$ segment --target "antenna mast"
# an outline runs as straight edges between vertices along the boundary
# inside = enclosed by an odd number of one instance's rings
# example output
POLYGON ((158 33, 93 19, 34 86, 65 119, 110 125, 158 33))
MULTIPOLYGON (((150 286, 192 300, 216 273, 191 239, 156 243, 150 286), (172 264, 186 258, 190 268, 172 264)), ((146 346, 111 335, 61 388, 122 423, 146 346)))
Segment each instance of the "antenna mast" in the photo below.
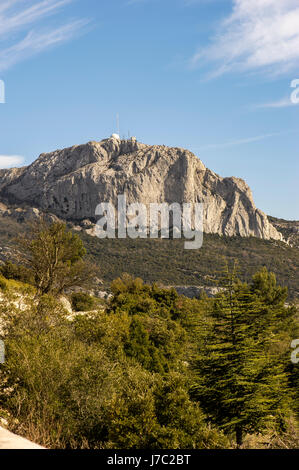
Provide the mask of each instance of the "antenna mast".
POLYGON ((119 114, 116 115, 117 128, 117 132, 120 137, 120 129, 119 118, 119 114))

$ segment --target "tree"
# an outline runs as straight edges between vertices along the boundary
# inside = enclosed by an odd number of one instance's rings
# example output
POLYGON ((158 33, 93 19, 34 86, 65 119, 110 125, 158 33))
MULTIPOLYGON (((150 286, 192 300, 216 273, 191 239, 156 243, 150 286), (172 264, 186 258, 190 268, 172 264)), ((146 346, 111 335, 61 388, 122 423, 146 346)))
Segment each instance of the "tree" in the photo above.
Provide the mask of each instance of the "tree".
POLYGON ((251 285, 251 291, 257 295, 262 300, 269 305, 277 305, 282 306, 285 302, 287 298, 288 294, 288 289, 277 285, 276 277, 274 273, 268 271, 266 267, 263 267, 253 275, 251 285))
POLYGON ((71 287, 88 285, 95 277, 96 270, 94 266, 84 260, 86 252, 82 241, 79 236, 67 230, 66 225, 60 222, 49 224, 44 219, 31 226, 30 235, 17 239, 21 247, 20 262, 24 265, 32 272, 39 295, 50 294, 56 295, 61 293, 66 289, 71 287))
POLYGON ((124 275, 123 277, 115 280, 111 286, 113 296, 109 303, 108 312, 115 315, 120 313, 129 315, 130 321, 129 334, 125 344, 125 351, 128 356, 135 359, 145 368, 153 372, 168 372, 171 367, 180 367, 185 354, 186 340, 186 331, 180 320, 181 309, 178 295, 174 290, 162 289, 155 285, 147 285, 140 279, 124 275))
POLYGON ((191 401, 188 392, 189 381, 184 371, 159 374, 148 371, 136 360, 126 357, 123 350, 129 334, 129 316, 125 314, 109 314, 102 310, 88 315, 79 315, 71 322, 61 303, 51 296, 43 296, 37 304, 31 296, 21 306, 13 302, 8 306, 0 300, 0 316, 3 320, 3 311, 11 315, 5 329, 6 353, 5 363, 0 365, 0 413, 5 412, 11 429, 49 448, 130 449, 210 448, 223 447, 229 444, 222 434, 204 423, 204 417, 197 403, 191 401), (13 305, 14 315, 10 314, 13 305))
POLYGON ((263 305, 263 318, 265 325, 272 328, 273 334, 277 335, 280 334, 282 343, 283 341, 286 345, 286 351, 289 356, 289 347, 291 340, 299 334, 298 321, 296 317, 297 310, 295 305, 286 304, 288 293, 287 288, 277 285, 276 277, 274 273, 270 272, 264 267, 255 274, 254 275, 250 284, 250 291, 263 305))
POLYGON ((272 334, 275 335, 276 341, 272 345, 272 350, 275 350, 275 354, 289 375, 289 382, 290 390, 294 396, 294 409, 298 415, 299 407, 298 405, 299 401, 299 373, 297 365, 292 364, 290 360, 290 345, 292 340, 299 337, 299 333, 298 310, 296 305, 286 304, 288 293, 287 288, 277 285, 276 276, 264 267, 253 276, 250 286, 251 292, 258 298, 262 300, 265 307, 264 320, 269 324, 269 318, 272 318, 272 334))
POLYGON ((242 284, 237 277, 235 266, 231 273, 227 267, 224 282, 224 289, 215 300, 205 328, 198 339, 199 345, 199 350, 193 366, 197 376, 193 392, 211 421, 218 425, 228 433, 232 431, 235 433, 237 445, 241 446, 244 433, 261 432, 267 423, 281 423, 282 418, 290 411, 290 403, 288 385, 288 376, 273 345, 277 340, 275 329, 276 312, 272 310, 259 296, 254 295, 247 284, 242 284))

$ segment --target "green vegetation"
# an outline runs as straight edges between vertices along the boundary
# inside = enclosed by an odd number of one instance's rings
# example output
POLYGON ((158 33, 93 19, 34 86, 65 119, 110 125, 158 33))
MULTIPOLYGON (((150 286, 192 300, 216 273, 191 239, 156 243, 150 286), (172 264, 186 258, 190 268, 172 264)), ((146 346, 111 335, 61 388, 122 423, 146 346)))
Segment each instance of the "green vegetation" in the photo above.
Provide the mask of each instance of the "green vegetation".
MULTIPOLYGON (((74 448, 130 448, 207 447, 212 448, 228 446, 228 441, 221 432, 207 425, 199 405, 191 400, 188 391, 190 380, 187 374, 181 373, 183 349, 175 356, 170 342, 158 351, 157 358, 144 366, 144 358, 136 344, 136 335, 132 334, 133 317, 125 310, 119 309, 120 298, 114 302, 115 313, 99 312, 77 317, 72 322, 68 320, 62 306, 50 296, 42 296, 37 304, 28 299, 27 308, 20 313, 16 307, 7 309, 9 300, 13 301, 13 293, 6 292, 6 302, 1 304, 1 317, 5 322, 6 362, 1 368, 1 385, 0 394, 1 406, 12 418, 10 423, 13 430, 49 447, 74 448)), ((160 334, 165 336, 165 324, 170 320, 162 317, 151 337, 157 341, 160 334)), ((144 347, 145 357, 153 354, 151 339, 144 347)), ((180 323, 173 325, 184 337, 180 323)), ((162 296, 169 293, 161 291, 162 296)))
POLYGON ((10 261, 6 261, 1 267, 0 265, 0 271, 3 276, 7 279, 12 279, 17 280, 31 284, 34 284, 34 277, 32 272, 24 266, 22 265, 15 264, 10 261))
POLYGON ((227 237, 205 234, 202 248, 198 250, 185 250, 183 240, 152 240, 148 239, 140 240, 123 239, 103 240, 81 233, 81 237, 88 253, 101 270, 101 275, 106 287, 125 271, 135 277, 140 277, 146 282, 152 283, 158 282, 166 286, 173 285, 190 285, 213 286, 223 265, 223 256, 231 264, 234 260, 238 260, 240 278, 244 281, 249 282, 255 272, 264 266, 275 274, 279 283, 288 288, 290 300, 298 297, 298 283, 299 249, 276 241, 268 241, 255 238, 227 237))
MULTIPOLYGON (((190 285, 213 286, 223 265, 223 256, 230 263, 238 259, 239 267, 239 276, 244 282, 249 282, 256 271, 263 266, 275 274, 280 285, 287 287, 290 300, 298 298, 299 293, 298 286, 299 248, 289 246, 284 243, 273 241, 268 241, 255 238, 227 237, 205 234, 203 246, 200 250, 185 250, 183 240, 152 240, 148 239, 140 240, 123 239, 103 240, 88 235, 84 232, 77 233, 83 241, 87 254, 100 269, 100 278, 104 281, 103 288, 109 288, 112 281, 126 272, 135 277, 141 277, 145 282, 152 283, 157 282, 166 286, 173 285, 190 285)), ((18 224, 15 220, 0 216, 0 236, 3 246, 15 247, 14 239, 17 233, 23 233, 27 229, 25 224, 18 224)))
POLYGON ((86 253, 82 240, 76 235, 66 229, 66 225, 60 222, 56 222, 50 225, 43 220, 33 224, 30 233, 18 239, 18 244, 20 248, 19 260, 27 269, 31 273, 36 287, 40 295, 49 294, 57 295, 72 287, 77 286, 81 287, 91 282, 95 276, 95 271, 92 265, 83 260, 86 253))
POLYGON ((94 297, 84 292, 80 292, 76 293, 72 293, 71 299, 72 309, 77 312, 81 312, 80 311, 84 312, 93 310, 94 309, 97 303, 94 297))
POLYGON ((237 279, 235 271, 226 273, 223 283, 225 290, 219 294, 213 303, 210 315, 200 334, 199 353, 193 365, 198 377, 194 389, 194 393, 213 422, 226 430, 233 429, 236 435, 236 441, 239 446, 243 443, 243 433, 262 432, 266 425, 280 426, 290 413, 292 391, 290 390, 285 360, 289 350, 289 342, 283 342, 286 336, 290 338, 296 330, 294 319, 295 312, 293 308, 285 308, 284 304, 287 294, 286 290, 276 286, 275 276, 264 269, 254 275, 252 285, 243 284, 237 279))
MULTIPOLYGON (((286 304, 287 288, 280 286, 275 275, 262 267, 246 282, 240 280, 237 266, 216 272, 210 268, 210 276, 218 279, 222 289, 215 298, 190 299, 178 295, 174 289, 166 289, 126 274, 115 279, 111 285, 112 297, 103 306, 85 292, 72 294, 73 309, 81 313, 70 316, 58 299, 58 275, 46 294, 40 287, 40 275, 30 279, 34 286, 20 282, 20 270, 6 263, 0 277, 0 312, 1 336, 6 346, 6 362, 0 366, 0 414, 8 420, 10 429, 49 448, 148 448, 152 449, 254 447, 299 448, 298 367, 290 361, 290 340, 299 337, 298 315, 294 306, 286 304)), ((31 233, 26 259, 40 259, 45 247, 40 242, 42 233, 47 247, 59 246, 63 255, 60 266, 65 277, 64 286, 70 284, 73 255, 80 261, 84 253, 81 242, 61 226, 55 224, 31 233), (66 248, 74 242, 74 250, 66 248)), ((33 272, 33 264, 27 268, 33 272)))

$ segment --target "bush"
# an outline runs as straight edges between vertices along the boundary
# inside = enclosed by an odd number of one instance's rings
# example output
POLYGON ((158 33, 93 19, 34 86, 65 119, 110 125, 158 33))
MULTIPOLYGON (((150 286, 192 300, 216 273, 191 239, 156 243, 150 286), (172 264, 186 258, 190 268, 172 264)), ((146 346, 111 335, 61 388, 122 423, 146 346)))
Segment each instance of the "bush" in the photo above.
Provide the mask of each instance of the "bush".
POLYGON ((94 308, 96 304, 95 299, 88 294, 83 292, 79 292, 77 293, 73 293, 71 299, 72 307, 74 311, 90 311, 94 308))
POLYGON ((6 261, 5 264, 0 267, 0 271, 3 276, 7 279, 11 279, 23 282, 25 283, 34 284, 34 278, 30 270, 25 267, 21 265, 14 264, 10 261, 6 261))
POLYGON ((216 431, 211 432, 204 423, 198 406, 190 401, 186 385, 180 375, 164 376, 147 371, 138 362, 127 358, 121 350, 122 345, 120 333, 124 326, 120 317, 103 314, 96 315, 86 320, 78 318, 73 324, 64 317, 60 305, 46 296, 39 305, 21 316, 19 320, 12 322, 6 341, 6 363, 0 367, 0 401, 13 419, 10 424, 11 429, 47 447, 60 448, 146 448, 219 446, 223 446, 223 437, 216 431), (111 349, 107 346, 112 335, 114 343, 111 349), (114 347, 118 342, 119 348, 116 355, 114 347), (104 328, 100 329, 102 319, 105 323, 104 328))
MULTIPOLYGON (((206 369, 197 374, 192 361, 202 349, 208 347, 209 333, 216 334, 211 315, 222 298, 197 300, 180 297, 173 291, 143 284, 141 280, 126 276, 113 283, 113 296, 106 309, 93 310, 81 315, 74 315, 72 321, 61 304, 50 295, 39 297, 30 285, 22 286, 16 281, 6 281, 0 278, 8 288, 0 300, 1 339, 6 341, 6 363, 0 366, 0 402, 12 430, 49 448, 72 448, 113 449, 226 448, 235 446, 230 434, 226 437, 215 420, 212 428, 212 412, 221 409, 221 401, 216 401, 213 410, 204 407, 203 395, 190 396, 191 385, 198 380, 208 386, 206 369)), ((296 421, 287 428, 263 428, 261 435, 244 436, 244 446, 253 446, 255 442, 264 447, 295 446, 298 440, 296 421)), ((285 308, 282 296, 281 303, 274 302, 277 321, 273 322, 273 333, 286 329, 286 338, 279 336, 279 341, 271 353, 275 358, 285 353, 285 344, 289 344, 289 334, 294 332, 292 324, 285 322, 292 312, 285 308)), ((220 386, 214 387, 209 397, 214 397, 224 386, 225 375, 218 372, 223 361, 223 356, 210 371, 213 379, 218 377, 220 386)), ((257 336, 268 321, 270 307, 266 306, 262 315, 249 322, 257 336)), ((264 302, 272 303, 278 296, 264 297, 264 287, 249 295, 264 298, 264 302)), ((292 381, 286 390, 285 396, 298 389, 298 377, 292 373, 292 381)), ((251 375, 247 368, 240 380, 249 382, 251 375)), ((90 298, 80 294, 77 298, 81 310, 80 302, 90 298)), ((248 314, 247 303, 243 308, 242 318, 248 314)), ((210 360, 204 360, 204 366, 209 368, 210 360)), ((228 403, 232 401, 233 395, 228 392, 228 403)), ((234 365, 228 363, 228 375, 234 365)), ((232 419, 237 407, 231 407, 232 419)), ((259 410, 254 403, 253 413, 259 410)), ((218 348, 221 335, 216 338, 218 348)))
POLYGON ((0 275, 0 289, 4 291, 7 289, 7 283, 4 278, 4 277, 0 275))

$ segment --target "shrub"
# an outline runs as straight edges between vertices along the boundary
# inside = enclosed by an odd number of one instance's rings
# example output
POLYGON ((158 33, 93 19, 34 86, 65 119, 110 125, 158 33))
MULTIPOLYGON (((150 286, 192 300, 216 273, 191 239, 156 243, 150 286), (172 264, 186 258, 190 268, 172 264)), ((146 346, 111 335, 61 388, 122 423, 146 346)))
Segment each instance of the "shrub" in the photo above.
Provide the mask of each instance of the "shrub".
POLYGON ((96 304, 95 299, 88 294, 83 292, 79 292, 77 293, 73 293, 71 299, 72 307, 74 311, 90 311, 94 308, 96 304))
POLYGON ((0 268, 0 271, 3 276, 7 279, 11 279, 23 282, 25 283, 34 284, 34 278, 30 270, 25 267, 21 265, 14 264, 10 261, 6 261, 0 268))
POLYGON ((0 275, 0 289, 4 291, 7 289, 7 283, 3 276, 0 275))

